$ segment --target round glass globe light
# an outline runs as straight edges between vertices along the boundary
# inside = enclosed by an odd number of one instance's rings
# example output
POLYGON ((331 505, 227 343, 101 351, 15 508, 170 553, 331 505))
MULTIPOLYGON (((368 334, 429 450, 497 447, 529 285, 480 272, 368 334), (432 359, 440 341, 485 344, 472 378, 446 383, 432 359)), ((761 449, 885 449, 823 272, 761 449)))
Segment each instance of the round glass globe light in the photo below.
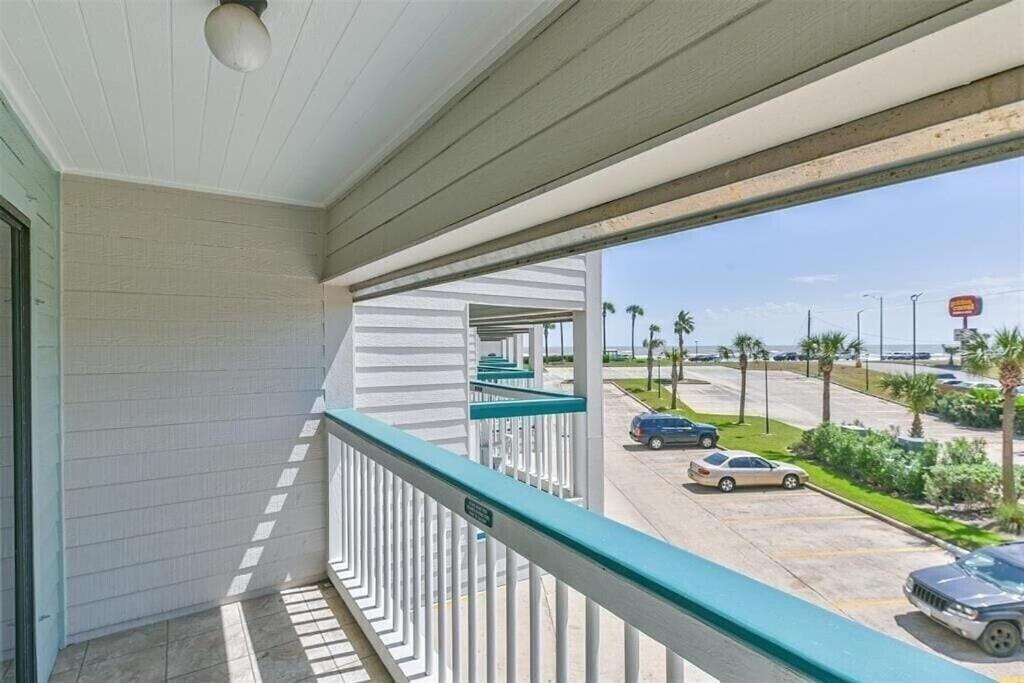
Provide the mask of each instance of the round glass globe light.
POLYGON ((260 68, 271 55, 271 40, 268 30, 258 15, 242 4, 234 3, 226 3, 218 6, 207 16, 205 23, 205 33, 206 41, 211 51, 218 60, 226 66, 236 71, 247 72, 260 68))

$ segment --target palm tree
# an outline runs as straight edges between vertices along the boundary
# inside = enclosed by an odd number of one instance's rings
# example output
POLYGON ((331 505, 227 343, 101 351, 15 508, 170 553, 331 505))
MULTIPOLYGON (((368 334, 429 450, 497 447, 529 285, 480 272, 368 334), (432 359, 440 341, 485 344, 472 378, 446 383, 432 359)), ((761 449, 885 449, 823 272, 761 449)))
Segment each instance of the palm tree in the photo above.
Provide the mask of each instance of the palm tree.
POLYGON ((960 349, 957 345, 947 345, 943 344, 942 347, 944 353, 948 354, 949 360, 948 365, 950 368, 954 367, 954 354, 958 352, 960 349))
POLYGON ((644 316, 644 311, 641 306, 634 304, 629 306, 625 309, 627 313, 631 315, 631 357, 635 360, 635 328, 636 318, 644 316))
POLYGON ((819 373, 823 381, 822 412, 822 421, 826 423, 830 422, 830 395, 831 375, 835 362, 840 355, 845 353, 858 354, 864 349, 861 341, 856 339, 848 341, 845 334, 837 331, 827 331, 802 339, 800 345, 801 351, 810 358, 817 358, 819 373))
POLYGON ((616 311, 614 304, 611 302, 605 301, 602 305, 603 344, 603 359, 607 360, 607 316, 610 314, 614 315, 616 311))
MULTIPOLYGON (((677 336, 681 355, 685 355, 684 336, 692 333, 695 328, 695 324, 692 315, 688 312, 684 310, 680 310, 673 325, 673 329, 677 336)), ((680 379, 683 373, 682 360, 680 360, 680 379)))
POLYGON ((679 348, 675 348, 670 351, 670 359, 672 364, 671 379, 671 409, 676 409, 677 405, 677 395, 676 395, 678 379, 680 374, 677 370, 677 363, 681 372, 682 365, 682 358, 685 351, 679 348))
POLYGON ((720 346, 719 353, 723 359, 731 358, 734 352, 738 359, 741 378, 739 415, 738 423, 743 424, 745 419, 745 403, 747 388, 747 372, 749 359, 759 357, 765 346, 760 339, 747 333, 738 333, 732 343, 732 348, 720 346))
POLYGON ((653 378, 653 350, 664 344, 663 340, 657 339, 653 336, 661 331, 660 326, 652 323, 649 327, 649 335, 648 339, 644 341, 644 348, 647 349, 647 368, 648 372, 647 385, 647 391, 651 391, 653 378))
POLYGON ((923 373, 916 375, 902 374, 883 375, 880 382, 880 386, 895 398, 905 400, 913 415, 913 419, 910 433, 911 437, 923 437, 923 426, 920 418, 921 414, 931 409, 938 396, 937 383, 935 375, 931 373, 923 373))
POLYGON ((549 356, 548 341, 549 331, 554 328, 554 323, 547 322, 543 324, 544 345, 544 357, 545 363, 549 356))
POLYGON ((1002 460, 1003 500, 1004 504, 1016 505, 1016 496, 1013 463, 1013 445, 1015 410, 1018 389, 1024 381, 1024 335, 1019 327, 997 329, 991 341, 987 336, 973 334, 963 343, 962 364, 970 373, 982 374, 994 367, 998 369, 1002 396, 1002 460))
POLYGON ((559 324, 560 346, 560 361, 565 363, 564 330, 564 322, 560 321, 559 324))

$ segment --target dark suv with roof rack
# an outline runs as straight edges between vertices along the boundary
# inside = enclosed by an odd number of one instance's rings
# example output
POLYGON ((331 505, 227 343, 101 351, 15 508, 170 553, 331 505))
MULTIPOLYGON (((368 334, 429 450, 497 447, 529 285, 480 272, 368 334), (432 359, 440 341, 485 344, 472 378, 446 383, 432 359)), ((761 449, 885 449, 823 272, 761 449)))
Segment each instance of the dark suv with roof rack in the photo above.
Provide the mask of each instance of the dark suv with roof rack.
POLYGON ((951 564, 917 570, 909 575, 903 589, 908 600, 930 618, 965 638, 976 641, 985 652, 995 657, 1010 657, 1021 643, 1021 633, 1024 626, 1024 542, 1013 542, 981 549, 964 556, 951 564))

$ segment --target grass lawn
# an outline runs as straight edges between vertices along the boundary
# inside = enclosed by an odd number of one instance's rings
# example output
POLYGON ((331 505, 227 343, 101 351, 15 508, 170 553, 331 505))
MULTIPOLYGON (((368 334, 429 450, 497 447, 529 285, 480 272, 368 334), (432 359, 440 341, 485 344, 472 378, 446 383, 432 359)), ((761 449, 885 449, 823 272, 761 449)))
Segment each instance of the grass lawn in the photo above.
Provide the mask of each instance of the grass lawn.
MULTIPOLYGON (((970 549, 1002 542, 1008 540, 1001 535, 924 510, 906 501, 860 485, 832 473, 813 461, 794 456, 789 450, 800 438, 802 430, 785 423, 774 420, 769 421, 770 434, 764 434, 764 417, 748 416, 746 424, 737 424, 737 415, 721 415, 697 413, 680 401, 674 412, 694 420, 714 425, 718 428, 722 447, 751 451, 768 458, 795 464, 806 470, 815 485, 961 547, 970 549)), ((616 385, 660 412, 670 412, 671 387, 664 387, 660 399, 656 388, 648 393, 645 379, 614 380, 616 385)))
MULTIPOLYGON (((881 389, 880 384, 881 378, 891 374, 863 368, 858 368, 848 365, 835 365, 832 374, 832 383, 854 390, 890 400, 894 400, 891 395, 881 389)), ((768 370, 781 370, 793 372, 803 376, 806 372, 806 365, 804 361, 769 361, 768 370)), ((810 362, 810 377, 819 378, 817 364, 814 360, 810 362)), ((763 370, 763 363, 751 361, 748 371, 763 370)), ((738 363, 730 362, 722 364, 729 367, 738 368, 738 363)), ((909 364, 906 372, 911 371, 909 364)))

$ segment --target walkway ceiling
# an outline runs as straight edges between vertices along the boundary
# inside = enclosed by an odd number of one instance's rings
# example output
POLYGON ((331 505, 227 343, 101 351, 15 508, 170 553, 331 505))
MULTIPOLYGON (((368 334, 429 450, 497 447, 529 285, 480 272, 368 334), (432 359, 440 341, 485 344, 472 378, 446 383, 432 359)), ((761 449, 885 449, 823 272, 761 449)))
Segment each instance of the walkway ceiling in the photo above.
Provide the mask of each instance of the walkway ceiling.
POLYGON ((203 23, 217 0, 131 0, 119 2, 91 0, 3 0, 0 4, 0 87, 58 168, 64 171, 323 206, 368 172, 551 11, 556 0, 450 0, 375 2, 352 0, 272 0, 262 17, 272 37, 272 56, 260 70, 247 74, 232 71, 213 58, 204 41, 203 23))
POLYGON ((475 327, 479 329, 517 327, 527 330, 529 326, 547 323, 570 322, 573 317, 573 312, 568 310, 561 310, 476 304, 469 304, 469 321, 470 327, 475 327))
MULTIPOLYGON (((769 0, 716 25, 696 8, 727 14, 727 4, 648 5, 624 22, 630 59, 643 64, 640 53, 652 51, 647 69, 596 91, 609 70, 588 69, 602 49, 613 54, 617 46, 601 39, 581 53, 575 80, 591 99, 578 102, 550 101, 565 117, 542 130, 510 119, 527 138, 480 139, 474 156, 495 155, 475 172, 460 167, 445 187, 446 166, 421 160, 434 141, 434 128, 473 119, 462 107, 522 60, 532 64, 549 36, 567 42, 576 34, 560 31, 586 3, 575 4, 518 54, 502 62, 482 84, 330 209, 324 281, 350 286, 358 297, 366 298, 518 266, 1004 158, 1022 152, 1024 81, 1024 0, 977 0, 949 3, 880 3, 861 16, 867 5, 845 2, 796 3, 769 0), (680 27, 660 53, 635 35, 644 19, 646 30, 656 33, 661 25, 680 27), (711 26, 688 43, 674 36, 697 34, 711 26)), ((549 120, 542 102, 533 115, 549 120)))

